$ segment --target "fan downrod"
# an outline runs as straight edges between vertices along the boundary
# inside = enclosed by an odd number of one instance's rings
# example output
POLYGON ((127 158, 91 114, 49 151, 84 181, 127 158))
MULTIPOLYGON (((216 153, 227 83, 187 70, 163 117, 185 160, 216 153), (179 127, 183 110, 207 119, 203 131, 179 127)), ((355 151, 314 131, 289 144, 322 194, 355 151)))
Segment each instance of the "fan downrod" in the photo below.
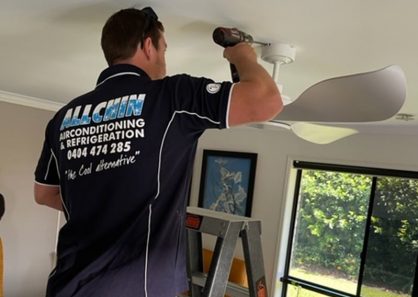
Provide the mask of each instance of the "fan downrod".
POLYGON ((261 58, 265 61, 274 65, 272 77, 277 84, 278 81, 279 69, 281 64, 287 64, 291 63, 295 61, 295 57, 296 51, 294 46, 286 43, 282 43, 278 42, 279 43, 270 43, 266 45, 261 48, 261 58))
MULTIPOLYGON (((295 58, 295 53, 296 51, 293 45, 288 44, 284 43, 269 43, 261 48, 261 58, 265 61, 273 64, 273 69, 272 78, 276 83, 281 93, 283 92, 283 85, 280 83, 278 78, 279 76, 280 65, 284 64, 288 64, 294 62, 295 58)), ((284 105, 288 105, 294 101, 288 96, 282 94, 282 98, 284 105)))

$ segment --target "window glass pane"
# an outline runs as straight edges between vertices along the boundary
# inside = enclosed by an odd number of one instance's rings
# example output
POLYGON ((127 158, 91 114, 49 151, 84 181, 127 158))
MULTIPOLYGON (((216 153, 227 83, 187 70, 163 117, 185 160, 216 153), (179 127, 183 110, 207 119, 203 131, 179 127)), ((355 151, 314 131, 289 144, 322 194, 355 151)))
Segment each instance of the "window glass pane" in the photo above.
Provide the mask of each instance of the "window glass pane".
POLYGON ((390 297, 412 296, 412 288, 414 279, 417 260, 418 244, 418 181, 411 179, 388 177, 378 177, 368 244, 368 250, 365 265, 362 290, 361 296, 368 297, 376 296, 370 288, 378 289, 382 292, 387 292, 390 297))
POLYGON ((356 294, 361 257, 371 188, 371 178, 364 175, 313 170, 303 170, 299 198, 291 257, 289 275, 314 283, 351 294, 356 294))

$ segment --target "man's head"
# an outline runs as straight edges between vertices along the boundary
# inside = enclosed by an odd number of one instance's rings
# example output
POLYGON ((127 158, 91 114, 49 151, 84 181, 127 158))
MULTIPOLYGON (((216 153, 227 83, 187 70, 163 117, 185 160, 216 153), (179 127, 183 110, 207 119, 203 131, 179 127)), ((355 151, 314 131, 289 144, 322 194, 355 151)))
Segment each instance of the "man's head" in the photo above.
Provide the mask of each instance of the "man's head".
MULTIPOLYGON (((101 45, 106 59, 109 65, 124 63, 133 59, 139 49, 143 51, 147 50, 147 46, 151 46, 157 51, 153 54, 158 54, 160 56, 151 61, 155 67, 164 67, 164 76, 165 76, 165 62, 164 53, 166 45, 163 32, 164 28, 154 11, 149 7, 139 10, 134 8, 124 9, 112 15, 107 21, 102 30, 101 45), (162 57, 164 61, 159 61, 162 57), (164 64, 164 65, 154 65, 156 64, 164 64)), ((151 72, 159 72, 156 70, 151 70, 151 72)), ((147 73, 152 77, 152 73, 147 73)), ((148 59, 150 57, 144 56, 148 59)))

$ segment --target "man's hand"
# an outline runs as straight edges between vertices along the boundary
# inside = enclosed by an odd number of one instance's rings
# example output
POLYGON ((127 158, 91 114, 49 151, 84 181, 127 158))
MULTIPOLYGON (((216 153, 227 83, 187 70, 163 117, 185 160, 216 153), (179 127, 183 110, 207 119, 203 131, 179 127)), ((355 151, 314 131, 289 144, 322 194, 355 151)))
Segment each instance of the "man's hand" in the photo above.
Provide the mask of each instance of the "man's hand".
POLYGON ((238 64, 241 62, 257 62, 257 57, 255 51, 251 45, 247 43, 243 42, 241 42, 234 46, 225 48, 223 54, 224 58, 225 58, 232 64, 238 64))

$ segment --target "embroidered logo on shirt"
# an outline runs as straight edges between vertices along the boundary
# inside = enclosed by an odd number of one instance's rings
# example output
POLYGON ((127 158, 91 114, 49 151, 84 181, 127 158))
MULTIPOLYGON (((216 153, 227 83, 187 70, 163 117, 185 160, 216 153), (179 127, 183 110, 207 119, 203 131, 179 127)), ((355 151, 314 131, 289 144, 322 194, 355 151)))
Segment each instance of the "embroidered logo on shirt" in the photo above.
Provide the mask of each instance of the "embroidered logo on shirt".
POLYGON ((213 94, 217 93, 220 89, 221 85, 217 83, 211 83, 206 86, 206 88, 207 92, 211 94, 213 94))

